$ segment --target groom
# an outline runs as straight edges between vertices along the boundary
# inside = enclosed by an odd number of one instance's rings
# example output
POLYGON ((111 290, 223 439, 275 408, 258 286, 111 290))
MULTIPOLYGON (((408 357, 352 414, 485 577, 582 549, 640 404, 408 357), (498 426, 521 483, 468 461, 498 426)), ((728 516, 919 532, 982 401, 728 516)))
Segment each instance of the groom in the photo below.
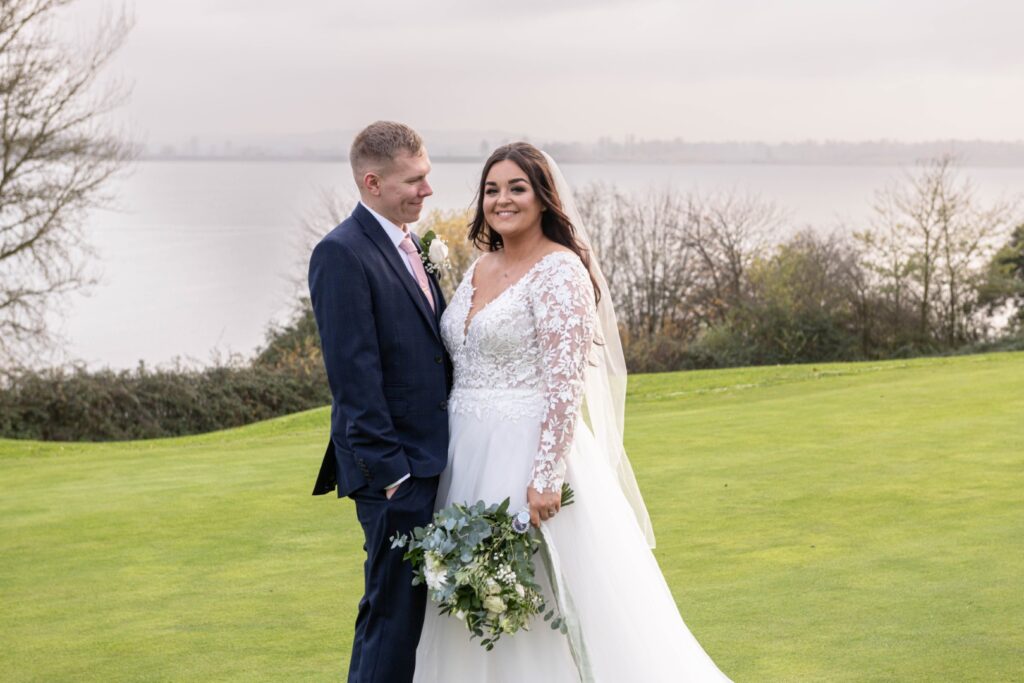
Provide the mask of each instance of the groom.
POLYGON ((359 133, 351 146, 350 161, 361 199, 352 214, 318 243, 310 259, 309 286, 332 397, 331 435, 313 492, 314 496, 334 491, 352 498, 365 536, 364 594, 358 606, 348 683, 398 683, 412 680, 416 651, 424 616, 426 596, 424 585, 412 587, 412 570, 401 549, 391 550, 390 537, 431 521, 439 475, 446 465, 448 440, 447 397, 452 370, 438 328, 445 302, 436 280, 424 271, 418 239, 406 227, 419 219, 424 199, 433 193, 426 177, 432 167, 419 134, 401 123, 377 121, 359 133))

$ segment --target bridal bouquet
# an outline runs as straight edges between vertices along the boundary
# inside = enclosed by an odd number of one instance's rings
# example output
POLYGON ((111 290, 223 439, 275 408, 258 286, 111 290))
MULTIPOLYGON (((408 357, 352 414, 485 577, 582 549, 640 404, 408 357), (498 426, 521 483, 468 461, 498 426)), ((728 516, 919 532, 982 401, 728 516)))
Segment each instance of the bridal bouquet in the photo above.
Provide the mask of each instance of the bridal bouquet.
MULTIPOLYGON (((438 604, 442 614, 449 614, 465 622, 471 637, 481 637, 481 645, 490 650, 502 634, 512 634, 527 627, 531 618, 544 612, 546 605, 534 576, 533 556, 542 543, 535 533, 530 533, 530 517, 527 508, 513 515, 508 514, 509 501, 507 497, 502 503, 488 506, 482 500, 472 505, 453 504, 435 513, 431 525, 415 528, 411 533, 392 537, 392 548, 406 548, 405 559, 411 560, 414 570, 413 585, 426 584, 429 598, 438 604)), ((553 628, 565 630, 562 620, 551 609, 543 617, 553 628)), ((573 493, 567 484, 562 487, 562 506, 571 505, 573 493)))

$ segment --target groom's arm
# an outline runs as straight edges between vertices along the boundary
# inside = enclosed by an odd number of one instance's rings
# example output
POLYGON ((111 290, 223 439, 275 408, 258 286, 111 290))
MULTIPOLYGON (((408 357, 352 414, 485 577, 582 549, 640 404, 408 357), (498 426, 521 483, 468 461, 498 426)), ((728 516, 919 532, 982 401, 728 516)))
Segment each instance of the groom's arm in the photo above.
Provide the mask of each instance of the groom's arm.
POLYGON ((362 461, 371 475, 370 488, 385 489, 406 478, 410 472, 407 457, 395 431, 383 392, 382 369, 370 289, 362 264, 345 245, 324 241, 317 245, 310 260, 309 285, 312 305, 320 336, 322 353, 332 395, 347 424, 346 437, 357 461, 362 461))

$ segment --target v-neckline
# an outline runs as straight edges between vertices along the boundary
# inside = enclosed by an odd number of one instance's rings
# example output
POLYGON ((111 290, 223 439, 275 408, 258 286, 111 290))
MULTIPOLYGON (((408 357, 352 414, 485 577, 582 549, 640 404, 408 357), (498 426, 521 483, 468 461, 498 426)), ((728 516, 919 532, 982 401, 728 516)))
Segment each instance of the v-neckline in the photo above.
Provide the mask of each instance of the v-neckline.
POLYGON ((467 340, 472 323, 483 312, 507 293, 526 279, 541 263, 554 254, 563 253, 560 249, 548 253, 541 257, 526 271, 511 284, 506 287, 473 314, 474 299, 477 288, 474 283, 476 266, 480 259, 473 263, 472 271, 466 281, 469 286, 469 305, 463 327, 463 344, 467 340))

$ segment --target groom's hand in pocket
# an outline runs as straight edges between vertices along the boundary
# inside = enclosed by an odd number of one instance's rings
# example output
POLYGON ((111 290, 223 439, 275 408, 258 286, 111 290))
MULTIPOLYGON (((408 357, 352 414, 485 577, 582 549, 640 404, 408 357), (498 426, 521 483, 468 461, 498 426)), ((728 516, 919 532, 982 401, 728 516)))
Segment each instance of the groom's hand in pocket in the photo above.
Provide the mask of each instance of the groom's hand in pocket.
POLYGON ((386 500, 390 500, 397 491, 403 484, 407 483, 411 475, 406 475, 390 486, 385 489, 386 500))

